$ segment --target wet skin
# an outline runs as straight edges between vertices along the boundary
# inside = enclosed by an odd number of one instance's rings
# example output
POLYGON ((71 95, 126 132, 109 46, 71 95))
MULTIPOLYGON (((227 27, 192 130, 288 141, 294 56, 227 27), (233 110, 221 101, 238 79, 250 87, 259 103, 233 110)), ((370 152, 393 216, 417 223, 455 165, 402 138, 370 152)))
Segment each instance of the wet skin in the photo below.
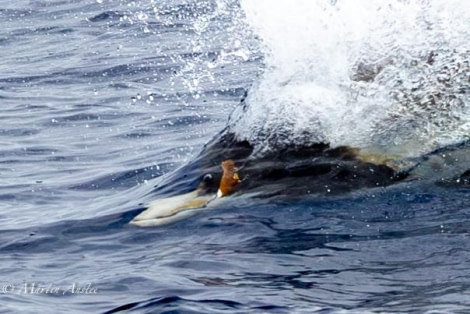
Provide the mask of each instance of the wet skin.
POLYGON ((204 193, 217 193, 223 173, 222 162, 233 159, 240 181, 232 192, 239 193, 259 193, 259 197, 268 197, 276 195, 287 195, 292 196, 308 194, 335 194, 344 193, 362 188, 387 186, 407 178, 407 173, 399 173, 385 165, 377 165, 357 159, 354 150, 345 147, 331 148, 326 144, 320 144, 299 147, 293 146, 259 158, 252 158, 253 147, 247 141, 237 141, 233 134, 226 133, 207 144, 199 156, 192 162, 175 172, 168 180, 156 189, 164 194, 169 187, 174 189, 184 183, 194 189, 200 184, 204 193))
POLYGON ((398 171, 384 164, 368 162, 369 160, 382 161, 390 159, 383 156, 362 154, 356 149, 344 147, 331 148, 326 143, 300 147, 296 146, 275 150, 275 153, 256 158, 252 157, 253 147, 248 142, 236 140, 233 134, 225 133, 207 144, 199 156, 191 162, 171 174, 154 190, 163 197, 151 202, 147 209, 135 217, 130 223, 137 226, 146 227, 163 225, 191 215, 194 210, 217 206, 215 200, 231 195, 247 194, 251 196, 264 198, 275 197, 293 198, 308 194, 319 195, 338 195, 366 188, 386 187, 398 182, 412 180, 438 182, 442 184, 468 186, 470 162, 470 145, 466 143, 441 149, 420 158, 410 167, 398 171))

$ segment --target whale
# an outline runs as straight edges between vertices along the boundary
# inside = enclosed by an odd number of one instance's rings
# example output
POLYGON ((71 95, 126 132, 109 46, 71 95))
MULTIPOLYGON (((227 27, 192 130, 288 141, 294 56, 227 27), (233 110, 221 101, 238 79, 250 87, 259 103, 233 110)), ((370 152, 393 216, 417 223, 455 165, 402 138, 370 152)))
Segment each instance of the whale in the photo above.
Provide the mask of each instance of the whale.
POLYGON ((196 158, 172 173, 156 187, 154 192, 163 196, 153 201, 140 213, 129 222, 132 226, 147 227, 165 225, 192 215, 199 210, 217 208, 223 198, 244 195, 257 198, 294 198, 306 195, 341 195, 364 189, 383 188, 403 182, 422 181, 451 185, 470 185, 470 143, 460 143, 437 150, 413 160, 398 160, 393 156, 368 153, 351 147, 331 147, 327 142, 308 145, 293 145, 276 150, 262 156, 253 155, 254 145, 245 140, 238 140, 235 134, 225 130, 204 146, 201 152, 196 158))

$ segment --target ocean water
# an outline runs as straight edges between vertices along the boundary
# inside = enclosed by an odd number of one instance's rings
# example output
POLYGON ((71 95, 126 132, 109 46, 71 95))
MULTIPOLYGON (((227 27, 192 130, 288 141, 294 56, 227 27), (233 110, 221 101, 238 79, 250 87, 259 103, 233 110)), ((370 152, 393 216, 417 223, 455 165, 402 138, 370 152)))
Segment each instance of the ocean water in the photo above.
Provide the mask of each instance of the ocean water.
POLYGON ((469 12, 464 1, 358 1, 354 8, 343 1, 288 1, 95 0, 0 0, 0 260, 0 310, 9 313, 65 312, 206 313, 292 313, 393 312, 464 313, 470 311, 470 195, 468 185, 409 182, 386 188, 366 189, 340 196, 312 196, 268 202, 241 196, 226 199, 217 209, 202 211, 185 220, 155 228, 138 228, 127 223, 158 196, 153 188, 180 167, 195 158, 205 144, 227 127, 255 143, 260 154, 287 142, 306 143, 319 140, 414 158, 435 149, 468 140, 469 105, 469 12), (403 114, 403 103, 412 96, 418 105, 403 114), (353 72, 363 69, 374 78, 355 79, 353 72), (247 91, 248 107, 238 106, 247 91), (429 80, 437 74, 445 76, 442 80, 429 80), (403 130, 414 131, 406 137, 403 130))

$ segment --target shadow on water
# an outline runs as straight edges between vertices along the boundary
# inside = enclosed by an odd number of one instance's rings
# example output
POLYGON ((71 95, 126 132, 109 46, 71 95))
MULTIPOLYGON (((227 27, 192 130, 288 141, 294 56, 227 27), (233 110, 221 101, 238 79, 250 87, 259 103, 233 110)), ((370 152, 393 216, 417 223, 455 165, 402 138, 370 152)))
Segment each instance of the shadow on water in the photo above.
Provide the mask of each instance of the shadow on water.
MULTIPOLYGON (((105 314, 124 312, 135 312, 153 313, 157 312, 162 313, 206 313, 210 312, 227 313, 238 313, 243 309, 247 310, 243 304, 227 300, 199 300, 195 301, 175 296, 165 297, 153 298, 149 300, 122 305, 104 313, 105 314)), ((283 309, 281 307, 270 306, 272 307, 255 307, 250 309, 254 311, 257 310, 262 311, 283 309)))

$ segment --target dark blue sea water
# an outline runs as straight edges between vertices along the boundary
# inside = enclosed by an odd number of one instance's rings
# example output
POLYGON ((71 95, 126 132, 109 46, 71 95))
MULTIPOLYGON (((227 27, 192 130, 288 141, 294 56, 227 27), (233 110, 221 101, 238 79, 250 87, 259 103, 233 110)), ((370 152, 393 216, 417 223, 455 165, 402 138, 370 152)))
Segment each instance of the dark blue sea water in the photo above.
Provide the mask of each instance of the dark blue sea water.
POLYGON ((466 187, 411 183, 332 197, 310 197, 272 202, 240 197, 227 200, 220 208, 201 212, 185 220, 157 228, 140 228, 126 224, 156 196, 151 193, 161 179, 196 156, 204 144, 223 129, 230 113, 263 70, 263 59, 256 39, 238 23, 242 12, 236 1, 144 0, 139 1, 85 0, 0 0, 0 301, 1 312, 36 313, 130 312, 141 313, 306 313, 366 312, 468 313, 470 308, 470 191, 466 187))

